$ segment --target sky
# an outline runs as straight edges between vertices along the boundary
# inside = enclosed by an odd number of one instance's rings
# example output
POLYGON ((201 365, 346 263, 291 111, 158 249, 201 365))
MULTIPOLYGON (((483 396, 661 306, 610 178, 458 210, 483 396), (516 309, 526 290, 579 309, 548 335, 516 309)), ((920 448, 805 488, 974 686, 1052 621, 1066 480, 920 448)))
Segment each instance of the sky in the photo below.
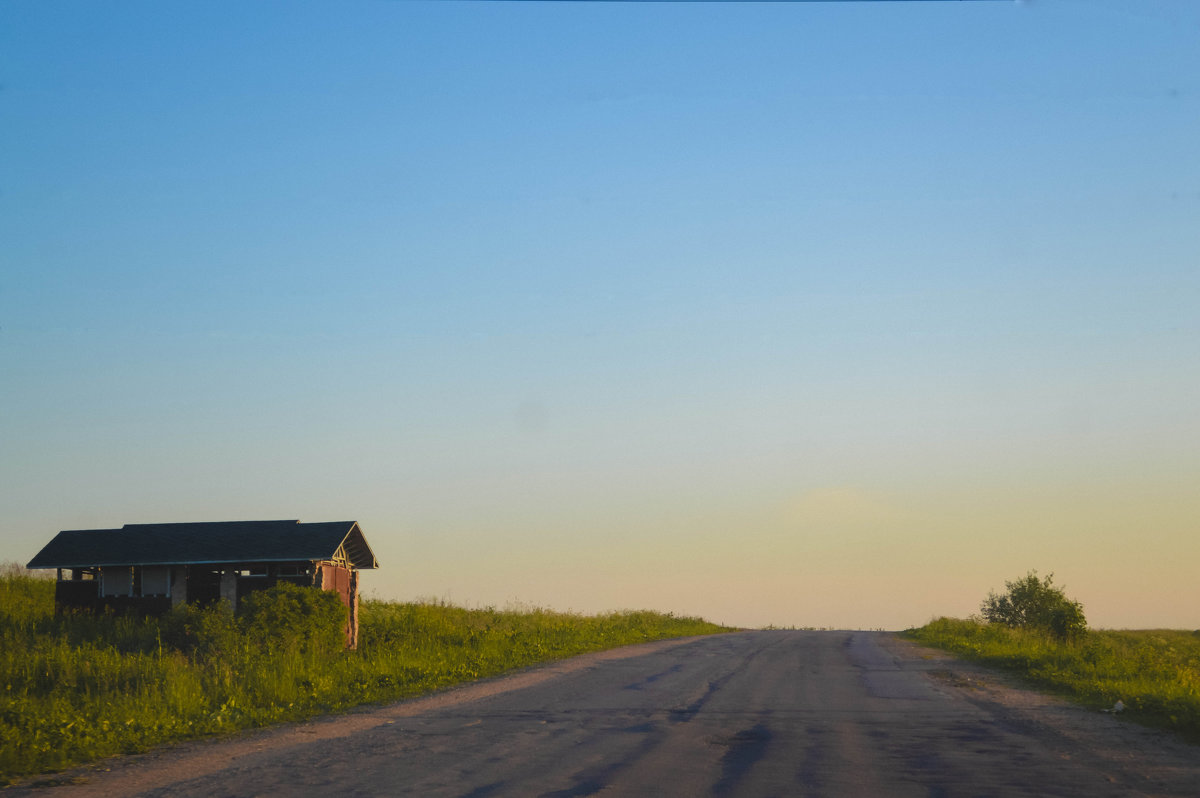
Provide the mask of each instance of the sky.
POLYGON ((977 611, 984 596, 1033 569, 1052 574, 1099 628, 1200 628, 1200 5, 1187 0, 1043 0, 980 2, 611 3, 599 2, 115 3, 9 0, 0 9, 0 560, 28 561, 57 531, 138 523, 255 519, 358 520, 381 565, 362 579, 369 597, 596 612, 647 607, 736 625, 898 629, 977 611))

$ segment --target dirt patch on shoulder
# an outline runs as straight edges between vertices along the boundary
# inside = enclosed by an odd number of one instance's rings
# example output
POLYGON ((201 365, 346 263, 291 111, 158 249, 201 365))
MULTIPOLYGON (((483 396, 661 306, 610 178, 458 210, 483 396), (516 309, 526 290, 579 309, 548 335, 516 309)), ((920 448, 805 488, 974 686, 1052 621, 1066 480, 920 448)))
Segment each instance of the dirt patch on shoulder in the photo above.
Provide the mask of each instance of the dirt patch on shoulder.
POLYGON ((939 690, 956 692, 962 698, 1019 725, 1035 729, 1036 733, 1071 741, 1102 769, 1115 768, 1133 779, 1131 795, 1200 794, 1200 747, 1167 732, 1138 725, 1126 716, 1118 716, 1072 703, 1062 698, 1033 690, 1011 675, 971 661, 958 659, 946 652, 922 646, 890 634, 879 642, 907 670, 923 670, 939 690))

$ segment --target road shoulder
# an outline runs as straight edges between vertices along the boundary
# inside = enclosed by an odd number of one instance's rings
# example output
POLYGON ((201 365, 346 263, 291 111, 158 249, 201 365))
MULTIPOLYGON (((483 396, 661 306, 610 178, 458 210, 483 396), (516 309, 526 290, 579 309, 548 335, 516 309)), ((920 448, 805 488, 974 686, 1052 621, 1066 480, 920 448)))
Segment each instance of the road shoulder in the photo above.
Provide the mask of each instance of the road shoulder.
POLYGON ((112 795, 132 795, 203 776, 253 759, 257 755, 326 740, 334 740, 391 724, 400 719, 538 685, 548 680, 598 666, 605 662, 646 655, 705 639, 700 637, 670 639, 603 650, 525 668, 505 675, 454 686, 442 691, 389 704, 360 707, 342 714, 321 716, 302 722, 284 724, 217 737, 168 744, 144 753, 117 756, 64 771, 31 777, 5 787, 6 798, 26 795, 51 796, 55 798, 105 798, 112 795))
POLYGON ((926 647, 892 634, 883 635, 880 644, 903 670, 923 672, 938 692, 969 702, 1014 726, 1024 726, 1034 736, 1068 741, 1075 750, 1085 751, 1097 767, 1114 774, 1113 778, 1135 784, 1139 794, 1192 794, 1200 783, 1200 748, 1162 730, 1141 726, 1130 720, 1104 713, 1028 687, 1013 676, 972 661, 960 659, 944 651, 926 647))

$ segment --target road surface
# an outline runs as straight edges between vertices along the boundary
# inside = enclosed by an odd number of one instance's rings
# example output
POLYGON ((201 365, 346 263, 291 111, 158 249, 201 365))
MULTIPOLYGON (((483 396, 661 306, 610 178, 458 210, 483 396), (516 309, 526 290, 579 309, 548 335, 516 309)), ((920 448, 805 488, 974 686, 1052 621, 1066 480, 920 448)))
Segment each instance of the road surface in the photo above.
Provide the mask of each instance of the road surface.
POLYGON ((52 798, 111 795, 226 796, 809 796, 892 798, 954 796, 1200 796, 1200 749, 1118 719, 1014 688, 981 669, 879 632, 759 631, 658 643, 590 655, 424 699, 218 741, 191 743, 136 757, 108 760, 107 771, 79 770, 59 777, 60 786, 10 790, 52 798))

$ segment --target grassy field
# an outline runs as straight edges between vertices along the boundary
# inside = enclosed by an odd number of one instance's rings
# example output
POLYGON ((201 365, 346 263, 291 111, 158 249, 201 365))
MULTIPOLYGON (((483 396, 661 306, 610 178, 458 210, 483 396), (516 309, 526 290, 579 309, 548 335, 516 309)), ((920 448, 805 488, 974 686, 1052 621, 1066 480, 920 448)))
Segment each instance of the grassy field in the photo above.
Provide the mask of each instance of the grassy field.
POLYGON ((53 615, 53 581, 32 578, 10 567, 0 579, 0 786, 20 776, 59 769, 111 755, 139 751, 162 743, 309 717, 367 703, 390 701, 578 653, 652 640, 727 631, 702 620, 648 612, 624 612, 590 617, 539 610, 470 610, 438 603, 395 603, 367 600, 360 607, 360 649, 346 652, 298 632, 269 635, 218 609, 181 611, 161 619, 53 615))
POLYGON ((1118 631, 1093 629, 1077 640, 1064 643, 1042 633, 943 617, 920 628, 907 630, 904 634, 909 639, 1012 672, 1029 683, 1097 709, 1113 707, 1119 699, 1126 707, 1121 716, 1148 725, 1174 730, 1193 742, 1200 742, 1200 632, 1165 630, 1118 631))

